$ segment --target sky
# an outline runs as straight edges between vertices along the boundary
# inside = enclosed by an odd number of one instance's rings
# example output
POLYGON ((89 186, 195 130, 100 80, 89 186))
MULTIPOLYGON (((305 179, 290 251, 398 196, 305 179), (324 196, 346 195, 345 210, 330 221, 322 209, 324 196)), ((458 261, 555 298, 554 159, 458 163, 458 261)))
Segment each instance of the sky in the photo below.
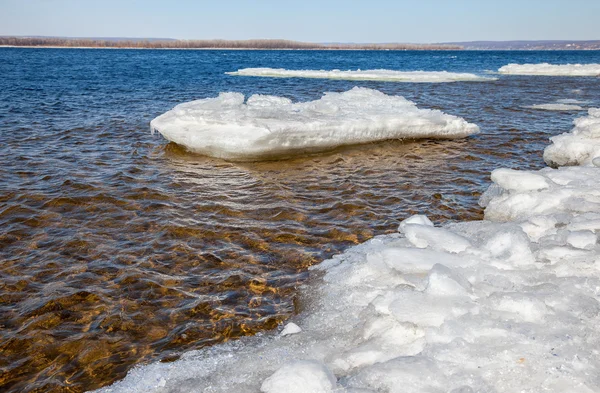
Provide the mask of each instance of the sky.
POLYGON ((162 0, 0 0, 0 35, 87 37, 150 37, 188 39, 241 39, 274 38, 313 42, 387 42, 426 43, 483 40, 549 40, 553 39, 582 40, 600 39, 600 0, 370 0, 366 1, 310 0, 280 1, 266 0, 162 0))

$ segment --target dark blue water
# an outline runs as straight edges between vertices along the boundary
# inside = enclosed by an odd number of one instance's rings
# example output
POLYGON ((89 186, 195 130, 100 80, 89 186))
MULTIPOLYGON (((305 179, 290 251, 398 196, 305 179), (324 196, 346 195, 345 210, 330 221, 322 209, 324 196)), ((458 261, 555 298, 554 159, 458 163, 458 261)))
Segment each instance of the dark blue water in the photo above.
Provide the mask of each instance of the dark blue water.
POLYGON ((426 213, 437 222, 482 218, 476 199, 487 188, 489 171, 501 166, 529 169, 543 167, 541 153, 550 136, 570 130, 572 120, 584 112, 549 112, 522 108, 566 98, 592 102, 583 106, 600 106, 599 78, 501 76, 494 82, 429 84, 265 78, 228 76, 223 73, 249 67, 300 69, 374 69, 451 71, 485 74, 509 63, 600 63, 600 52, 332 51, 198 51, 43 49, 0 48, 0 298, 0 391, 85 391, 120 379, 136 362, 174 358, 183 351, 272 328, 298 310, 296 287, 308 278, 306 268, 351 245, 396 229, 399 221, 413 213, 426 213), (149 133, 149 121, 177 104, 230 91, 280 95, 299 101, 318 99, 325 91, 345 91, 358 85, 405 97, 423 108, 436 108, 480 125, 481 134, 464 140, 389 142, 340 149, 327 154, 278 162, 237 164, 196 156, 149 133))

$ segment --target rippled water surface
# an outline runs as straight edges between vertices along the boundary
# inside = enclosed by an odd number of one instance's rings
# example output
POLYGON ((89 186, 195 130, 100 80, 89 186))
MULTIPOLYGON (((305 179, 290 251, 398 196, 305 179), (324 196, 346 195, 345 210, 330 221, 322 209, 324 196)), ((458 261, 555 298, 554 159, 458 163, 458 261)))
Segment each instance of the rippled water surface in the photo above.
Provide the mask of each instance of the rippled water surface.
POLYGON ((489 172, 496 167, 540 168, 542 150, 550 136, 567 131, 578 112, 551 112, 522 108, 567 98, 591 101, 590 106, 600 106, 600 81, 596 78, 567 78, 500 76, 496 82, 427 84, 235 77, 223 73, 246 67, 435 70, 483 73, 512 62, 600 63, 599 52, 466 52, 188 51, 31 49, 4 48, 0 50, 0 296, 0 390, 10 392, 78 392, 103 386, 122 377, 135 363, 176 358, 182 351, 273 328, 296 311, 295 288, 308 278, 307 267, 375 235, 396 231, 399 221, 414 213, 425 213, 438 222, 478 219, 483 215, 476 201, 488 183, 489 172), (474 137, 452 141, 396 141, 344 148, 325 154, 284 161, 237 164, 193 155, 149 132, 149 121, 179 103, 231 91, 282 95, 297 101, 318 99, 324 91, 344 91, 356 85, 404 96, 424 108, 436 108, 480 125, 482 133, 474 137))

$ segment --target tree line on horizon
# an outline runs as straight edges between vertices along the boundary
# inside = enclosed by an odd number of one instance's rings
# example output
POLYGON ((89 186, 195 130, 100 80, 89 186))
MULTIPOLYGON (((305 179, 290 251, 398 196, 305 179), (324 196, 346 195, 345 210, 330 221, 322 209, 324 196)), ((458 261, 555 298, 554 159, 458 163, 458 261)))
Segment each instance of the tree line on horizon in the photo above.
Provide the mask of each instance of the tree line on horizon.
POLYGON ((178 49, 278 49, 331 50, 357 49, 362 50, 459 50, 464 48, 459 45, 433 44, 410 44, 396 43, 370 44, 338 43, 326 44, 301 42, 278 39, 228 40, 155 40, 151 41, 145 40, 115 40, 39 37, 0 37, 0 46, 45 47, 61 47, 118 48, 178 49))

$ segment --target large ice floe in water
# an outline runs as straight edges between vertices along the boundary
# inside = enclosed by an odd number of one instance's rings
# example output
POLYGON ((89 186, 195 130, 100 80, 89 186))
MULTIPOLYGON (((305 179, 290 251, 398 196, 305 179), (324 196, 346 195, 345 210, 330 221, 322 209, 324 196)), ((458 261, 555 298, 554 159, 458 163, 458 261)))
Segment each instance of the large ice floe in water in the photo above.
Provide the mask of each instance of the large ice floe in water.
POLYGON ((356 87, 343 93, 326 93, 321 99, 309 102, 294 103, 287 98, 263 95, 253 95, 244 102, 244 95, 237 93, 221 93, 218 97, 199 100, 181 104, 151 121, 151 129, 159 132, 167 139, 185 147, 192 152, 225 159, 241 161, 266 159, 327 150, 340 146, 393 139, 438 138, 449 139, 466 137, 479 131, 477 125, 469 123, 462 118, 446 114, 438 110, 418 109, 414 103, 399 96, 390 96, 376 90, 356 87))
POLYGON ((552 144, 545 149, 544 154, 544 159, 550 166, 564 166, 571 165, 600 166, 600 109, 594 108, 588 111, 588 116, 577 118, 574 122, 575 127, 570 132, 555 136, 551 138, 552 144))
MULTIPOLYGON (((378 236, 312 268, 316 275, 303 290, 307 297, 304 312, 293 319, 293 324, 274 332, 192 352, 173 363, 156 363, 132 369, 125 379, 100 392, 179 392, 352 393, 383 392, 387 393, 562 392, 592 393, 600 391, 600 251, 600 169, 591 165, 534 171, 498 169, 492 173, 492 185, 480 200, 485 207, 485 220, 435 226, 426 216, 418 215, 402 221, 397 234, 378 236)), ((588 123, 587 129, 599 130, 597 123, 588 123)), ((587 121, 593 121, 596 112, 592 111, 587 121)), ((581 119, 576 127, 585 127, 581 119)))
POLYGON ((480 76, 472 73, 459 73, 444 71, 402 71, 382 69, 368 70, 296 70, 265 68, 247 68, 232 72, 227 72, 228 75, 264 77, 297 78, 330 79, 341 80, 378 81, 401 82, 424 83, 443 83, 463 81, 479 82, 496 80, 496 78, 480 76))
POLYGON ((538 64, 509 64, 502 67, 497 71, 502 74, 523 75, 534 75, 557 76, 600 76, 600 64, 567 64, 557 65, 545 63, 538 64))

